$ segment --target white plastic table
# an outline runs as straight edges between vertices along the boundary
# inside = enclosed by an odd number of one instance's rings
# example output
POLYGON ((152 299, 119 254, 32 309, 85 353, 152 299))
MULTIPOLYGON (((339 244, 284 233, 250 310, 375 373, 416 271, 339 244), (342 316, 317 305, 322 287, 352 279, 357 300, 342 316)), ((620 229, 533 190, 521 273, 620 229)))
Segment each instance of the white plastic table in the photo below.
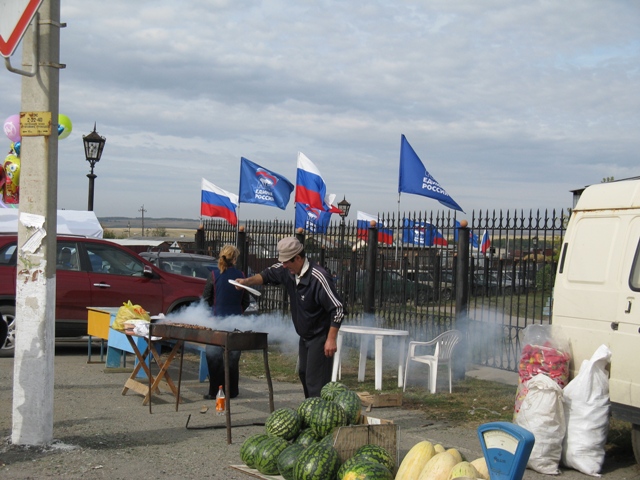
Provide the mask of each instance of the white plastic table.
POLYGON ((405 349, 406 338, 409 334, 409 331, 362 326, 356 326, 342 325, 339 330, 337 340, 337 349, 333 363, 332 382, 341 378, 341 353, 344 334, 349 333, 361 335, 358 379, 359 383, 364 381, 365 371, 369 341, 371 336, 375 336, 375 390, 382 390, 382 370, 383 340, 385 336, 390 336, 399 337, 400 341, 399 352, 398 375, 398 387, 403 388, 405 349))

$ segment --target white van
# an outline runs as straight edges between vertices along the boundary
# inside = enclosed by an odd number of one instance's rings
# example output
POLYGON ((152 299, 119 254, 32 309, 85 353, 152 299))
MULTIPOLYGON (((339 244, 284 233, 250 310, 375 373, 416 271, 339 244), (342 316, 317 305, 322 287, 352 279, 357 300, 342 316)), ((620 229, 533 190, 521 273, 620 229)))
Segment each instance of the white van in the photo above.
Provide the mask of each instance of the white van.
POLYGON ((636 460, 640 463, 640 368, 636 362, 640 363, 640 180, 627 180, 594 185, 585 189, 572 212, 563 243, 555 282, 552 324, 560 329, 570 341, 572 360, 572 376, 576 374, 583 360, 589 358, 601 344, 606 344, 612 352, 610 371, 610 393, 613 416, 633 424, 632 439, 636 460))

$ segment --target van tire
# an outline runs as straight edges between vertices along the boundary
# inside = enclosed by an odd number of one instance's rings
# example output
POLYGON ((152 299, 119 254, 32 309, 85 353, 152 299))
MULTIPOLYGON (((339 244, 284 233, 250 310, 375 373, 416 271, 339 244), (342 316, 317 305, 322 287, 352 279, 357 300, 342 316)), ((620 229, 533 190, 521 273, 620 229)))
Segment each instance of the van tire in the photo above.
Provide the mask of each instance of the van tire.
POLYGON ((632 446, 635 459, 636 459, 636 463, 640 464, 640 425, 636 424, 632 424, 631 439, 632 446))

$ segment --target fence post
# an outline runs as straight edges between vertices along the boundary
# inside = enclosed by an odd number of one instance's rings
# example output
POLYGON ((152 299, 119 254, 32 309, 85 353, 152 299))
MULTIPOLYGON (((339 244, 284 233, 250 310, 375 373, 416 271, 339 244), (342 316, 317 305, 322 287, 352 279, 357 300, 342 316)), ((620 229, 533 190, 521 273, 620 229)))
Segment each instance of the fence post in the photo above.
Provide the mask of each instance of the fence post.
POLYGON ((327 269, 327 267, 325 261, 325 247, 326 246, 322 245, 320 251, 319 265, 326 269, 327 269))
POLYGON ((368 233, 368 243, 366 263, 364 299, 364 313, 375 314, 375 292, 376 262, 377 252, 378 230, 375 221, 371 221, 368 233))
POLYGON ((204 227, 201 223, 196 231, 195 237, 195 241, 196 253, 201 254, 206 254, 205 249, 205 232, 204 227))
POLYGON ((241 271, 244 272, 245 276, 248 276, 248 266, 247 237, 246 232, 244 226, 240 226, 238 232, 236 243, 236 246, 240 252, 238 262, 241 271))
POLYGON ((466 370, 466 366, 468 359, 468 344, 469 326, 468 311, 469 289, 469 238, 470 230, 467 226, 468 224, 466 220, 461 220, 458 235, 457 252, 456 273, 455 277, 456 305, 456 328, 461 331, 461 340, 453 357, 453 373, 456 380, 461 380, 465 378, 466 370))

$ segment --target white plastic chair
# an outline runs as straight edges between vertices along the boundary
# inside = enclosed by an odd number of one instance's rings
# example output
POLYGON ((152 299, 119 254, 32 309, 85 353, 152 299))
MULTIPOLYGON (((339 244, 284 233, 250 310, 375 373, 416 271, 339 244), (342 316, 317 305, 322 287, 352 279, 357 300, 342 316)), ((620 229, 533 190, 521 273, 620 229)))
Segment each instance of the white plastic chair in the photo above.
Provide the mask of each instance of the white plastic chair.
POLYGON ((435 338, 427 342, 413 341, 409 342, 408 352, 406 360, 403 392, 406 388, 410 361, 414 361, 423 363, 429 366, 429 389, 430 393, 434 394, 436 390, 437 374, 439 364, 445 364, 448 366, 449 382, 449 393, 452 393, 452 364, 451 359, 454 347, 460 340, 461 336, 461 332, 457 330, 450 330, 441 334, 435 338), (417 347, 434 347, 434 354, 420 355, 416 354, 417 347))

